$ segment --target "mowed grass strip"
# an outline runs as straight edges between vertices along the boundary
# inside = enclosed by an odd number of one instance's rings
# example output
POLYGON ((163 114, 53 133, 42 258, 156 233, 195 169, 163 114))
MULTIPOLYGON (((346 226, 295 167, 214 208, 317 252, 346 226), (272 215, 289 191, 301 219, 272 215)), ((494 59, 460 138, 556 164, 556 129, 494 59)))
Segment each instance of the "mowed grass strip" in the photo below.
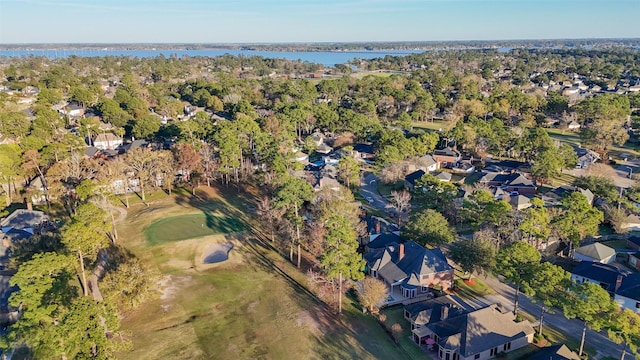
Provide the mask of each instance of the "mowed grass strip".
POLYGON ((208 213, 202 213, 198 214, 190 214, 170 217, 158 220, 149 225, 144 232, 148 245, 158 245, 164 243, 201 237, 218 234, 226 234, 241 231, 245 229, 244 225, 237 219, 216 216, 208 213))

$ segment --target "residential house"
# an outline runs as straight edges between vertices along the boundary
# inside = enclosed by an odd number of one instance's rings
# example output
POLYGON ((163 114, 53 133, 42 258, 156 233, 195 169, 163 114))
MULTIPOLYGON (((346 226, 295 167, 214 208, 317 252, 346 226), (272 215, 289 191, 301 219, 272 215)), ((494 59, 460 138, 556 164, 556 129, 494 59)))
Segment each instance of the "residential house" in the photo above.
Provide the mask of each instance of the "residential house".
POLYGON ((528 208, 532 205, 529 198, 525 196, 521 195, 515 195, 510 198, 510 203, 515 210, 523 210, 528 208))
POLYGON ((640 270, 640 251, 633 253, 629 253, 628 256, 627 264, 636 270, 640 270))
POLYGON ((478 182, 491 187, 501 187, 504 191, 516 196, 520 194, 529 195, 534 195, 536 191, 536 187, 533 181, 528 179, 524 175, 517 173, 504 174, 492 172, 484 172, 481 176, 478 182))
POLYGON ((621 283, 619 287, 616 291, 614 295, 614 300, 623 308, 628 309, 635 312, 640 314, 640 273, 633 273, 623 278, 621 283))
POLYGON ((527 359, 531 360, 581 360, 581 358, 574 352, 569 349, 566 345, 562 344, 556 345, 542 348, 536 352, 527 359))
POLYGON ((562 198, 573 192, 579 192, 586 197, 590 205, 593 205, 594 200, 595 196, 589 189, 586 189, 569 185, 562 185, 551 190, 544 194, 543 199, 548 205, 553 206, 559 205, 562 198))
POLYGON ((134 139, 134 140, 130 142, 125 144, 121 147, 124 154, 125 152, 125 154, 134 149, 139 148, 147 147, 149 145, 147 141, 142 139, 134 139))
POLYGON ((571 121, 567 126, 568 129, 571 130, 577 130, 581 128, 581 126, 578 122, 574 120, 575 121, 571 121))
POLYGON ((439 149, 435 149, 432 156, 436 163, 438 168, 446 167, 450 167, 454 165, 461 160, 461 153, 454 148, 450 147, 444 147, 446 148, 439 149))
POLYGON ((585 169, 601 159, 600 155, 593 151, 585 148, 577 147, 573 147, 578 157, 578 161, 576 167, 578 168, 585 169))
POLYGON ((626 230, 629 231, 640 231, 640 218, 639 216, 634 214, 629 214, 624 220, 621 224, 621 228, 626 230))
POLYGON ((515 322, 515 315, 499 305, 495 304, 481 309, 455 316, 450 316, 443 312, 440 320, 412 330, 413 339, 418 343, 432 344, 437 347, 437 358, 443 360, 484 360, 494 358, 503 353, 507 353, 525 347, 533 341, 534 329, 528 321, 515 322))
POLYGON ((430 155, 425 155, 417 159, 416 164, 417 168, 422 170, 426 172, 433 172, 437 170, 437 164, 434 158, 430 155))
POLYGON ((18 209, 0 221, 0 268, 5 265, 8 260, 8 251, 12 242, 22 240, 30 237, 35 234, 38 234, 46 230, 51 223, 49 217, 43 212, 24 209, 18 209))
POLYGON ((393 298, 397 296, 408 299, 423 297, 430 293, 432 288, 448 289, 453 285, 454 268, 449 265, 445 256, 439 249, 427 249, 413 241, 408 241, 404 243, 391 244, 382 249, 372 251, 364 256, 367 263, 368 272, 372 277, 382 279, 391 289, 390 293, 393 298))
POLYGON ((576 249, 573 255, 573 259, 580 261, 585 261, 596 262, 605 264, 609 264, 615 260, 616 254, 615 250, 601 243, 596 242, 596 243, 591 244, 580 247, 576 249))
POLYGON ((474 173, 476 168, 471 163, 465 162, 459 162, 457 163, 451 167, 451 170, 455 173, 467 174, 471 174, 474 173))
POLYGON ((446 318, 461 315, 472 310, 470 307, 457 301, 449 295, 448 295, 426 300, 404 306, 404 318, 411 323, 411 330, 422 327, 428 324, 438 322, 446 318))
MULTIPOLYGON (((367 228, 367 234, 366 238, 362 239, 361 244, 366 245, 374 241, 378 236, 391 234, 398 236, 393 238, 397 244, 403 241, 399 237, 400 232, 396 224, 392 224, 385 219, 380 217, 374 216, 367 216, 364 218, 367 228)), ((381 248, 387 246, 378 246, 374 243, 373 247, 377 248, 381 248)), ((385 243, 384 239, 380 239, 377 244, 385 243)))
POLYGON ((65 107, 65 108, 63 112, 65 114, 72 117, 80 117, 84 116, 85 112, 85 111, 84 107, 76 103, 72 103, 65 107))
POLYGON ((452 174, 448 172, 440 172, 438 173, 433 175, 437 178, 442 182, 450 182, 452 178, 452 174))
POLYGON ((623 278, 630 274, 629 272, 624 270, 619 269, 613 265, 587 261, 581 261, 571 272, 571 280, 578 283, 590 282, 601 286, 611 294, 614 294, 621 286, 623 278))
POLYGON ((359 158, 365 160, 373 161, 376 157, 375 153, 374 146, 371 144, 358 143, 353 145, 353 149, 356 154, 356 158, 359 158))
POLYGON ((123 139, 111 133, 103 133, 95 136, 93 140, 93 146, 101 150, 107 150, 105 149, 113 150, 117 148, 123 144, 123 139))
POLYGON ((415 187, 416 181, 421 179, 426 173, 422 170, 417 170, 405 176, 405 186, 409 191, 413 191, 415 187))
POLYGON ((374 251, 380 250, 392 245, 402 243, 403 239, 399 236, 399 232, 397 233, 386 233, 371 235, 370 237, 370 241, 367 243, 365 248, 367 253, 374 251))
POLYGON ((319 144, 315 150, 317 153, 324 154, 328 154, 332 152, 333 150, 333 148, 329 146, 323 142, 324 143, 319 144))

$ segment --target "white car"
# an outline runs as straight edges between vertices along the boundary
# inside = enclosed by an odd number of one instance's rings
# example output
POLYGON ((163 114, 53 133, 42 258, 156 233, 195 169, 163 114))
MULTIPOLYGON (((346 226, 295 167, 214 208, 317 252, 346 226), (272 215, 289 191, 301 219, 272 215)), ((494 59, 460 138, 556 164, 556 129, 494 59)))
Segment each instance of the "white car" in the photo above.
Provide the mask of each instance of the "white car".
POLYGON ((373 198, 369 196, 370 197, 366 197, 366 199, 371 205, 374 201, 374 200, 373 198))

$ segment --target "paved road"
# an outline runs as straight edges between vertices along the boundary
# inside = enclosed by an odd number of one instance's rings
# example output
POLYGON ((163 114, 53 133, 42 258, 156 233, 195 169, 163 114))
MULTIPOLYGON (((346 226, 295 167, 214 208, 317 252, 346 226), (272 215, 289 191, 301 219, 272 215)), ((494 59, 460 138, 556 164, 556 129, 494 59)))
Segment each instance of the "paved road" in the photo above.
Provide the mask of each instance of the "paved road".
POLYGON ((370 173, 363 179, 363 183, 360 188, 360 192, 362 196, 366 199, 369 197, 374 200, 369 205, 383 211, 388 211, 391 206, 389 202, 378 192, 378 186, 377 182, 380 180, 374 174, 370 173))
MULTIPOLYGON (((504 305, 508 309, 513 310, 513 297, 516 290, 493 277, 480 277, 482 280, 496 291, 496 295, 491 295, 483 299, 478 299, 476 304, 469 305, 481 305, 484 303, 493 303, 498 302, 504 305)), ((621 345, 613 343, 604 332, 600 333, 588 329, 585 339, 585 343, 595 347, 598 351, 596 358, 598 359, 607 356, 612 356, 616 358, 620 358, 622 352, 621 345)), ((552 314, 545 312, 544 321, 544 325, 551 325, 565 333, 569 334, 575 338, 580 339, 583 326, 581 321, 574 319, 567 319, 559 310, 552 314)), ((540 307, 537 303, 532 303, 529 298, 520 294, 519 299, 519 306, 537 318, 540 314, 540 307)), ((628 353, 625 359, 629 360, 634 358, 633 356, 628 353)))

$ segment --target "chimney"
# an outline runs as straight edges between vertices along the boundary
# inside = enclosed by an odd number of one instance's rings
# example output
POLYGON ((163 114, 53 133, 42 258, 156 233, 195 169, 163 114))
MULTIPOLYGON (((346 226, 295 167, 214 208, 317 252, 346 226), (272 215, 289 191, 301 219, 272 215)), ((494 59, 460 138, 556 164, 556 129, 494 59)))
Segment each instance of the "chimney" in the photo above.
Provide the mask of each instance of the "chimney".
POLYGON ((404 255, 404 244, 402 243, 400 244, 399 245, 399 249, 398 260, 399 260, 403 259, 404 255))
POLYGON ((449 306, 444 304, 441 307, 441 315, 440 320, 444 320, 448 318, 449 306))
POLYGON ((623 279, 623 275, 619 274, 618 273, 616 280, 615 286, 613 290, 613 293, 616 293, 620 287, 622 283, 623 279))
POLYGON ((376 220, 375 227, 375 232, 376 234, 380 234, 381 232, 380 228, 381 226, 380 222, 377 218, 376 220))

